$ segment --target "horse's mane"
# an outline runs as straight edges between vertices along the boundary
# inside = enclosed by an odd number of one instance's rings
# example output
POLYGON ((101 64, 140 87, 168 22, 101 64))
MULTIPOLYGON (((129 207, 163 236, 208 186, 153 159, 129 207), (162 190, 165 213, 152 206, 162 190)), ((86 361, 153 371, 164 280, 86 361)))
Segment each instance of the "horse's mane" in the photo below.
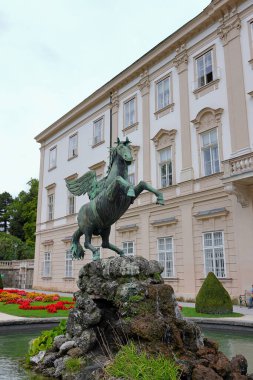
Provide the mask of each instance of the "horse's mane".
POLYGON ((109 163, 107 171, 107 176, 110 172, 113 164, 113 162, 117 154, 117 147, 111 147, 113 148, 109 148, 109 163))

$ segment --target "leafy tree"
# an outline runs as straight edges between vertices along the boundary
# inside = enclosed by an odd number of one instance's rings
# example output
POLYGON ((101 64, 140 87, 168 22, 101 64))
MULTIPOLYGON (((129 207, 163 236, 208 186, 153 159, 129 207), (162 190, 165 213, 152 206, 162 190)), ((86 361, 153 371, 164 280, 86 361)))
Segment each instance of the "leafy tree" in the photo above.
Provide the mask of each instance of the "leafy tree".
POLYGON ((12 203, 13 199, 11 195, 7 192, 4 192, 0 194, 0 231, 7 232, 8 228, 9 220, 10 217, 7 212, 8 206, 12 203))
POLYGON ((27 243, 28 246, 34 247, 35 240, 36 218, 37 209, 38 189, 38 179, 32 179, 28 182, 29 188, 28 192, 22 190, 19 194, 8 207, 8 213, 10 217, 9 233, 27 243))
POLYGON ((6 233, 2 232, 0 232, 0 260, 15 260, 24 258, 25 254, 25 252, 27 248, 23 242, 19 239, 18 238, 6 233))

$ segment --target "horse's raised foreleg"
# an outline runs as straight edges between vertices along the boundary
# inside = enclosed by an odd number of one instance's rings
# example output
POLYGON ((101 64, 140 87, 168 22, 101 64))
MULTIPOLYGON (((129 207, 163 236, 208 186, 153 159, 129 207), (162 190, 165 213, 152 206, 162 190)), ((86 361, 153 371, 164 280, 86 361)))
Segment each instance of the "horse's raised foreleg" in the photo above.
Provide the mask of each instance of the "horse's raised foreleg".
POLYGON ((94 247, 91 243, 92 233, 90 230, 86 229, 84 235, 85 233, 85 240, 84 244, 85 248, 86 248, 92 251, 93 255, 93 261, 95 261, 99 259, 99 249, 94 247))
POLYGON ((102 246, 103 248, 107 248, 114 251, 121 256, 124 256, 124 251, 119 248, 111 243, 109 242, 109 238, 111 227, 109 227, 107 228, 102 230, 101 234, 102 240, 102 246))
POLYGON ((72 254, 73 259, 82 259, 84 256, 85 252, 82 247, 79 241, 81 236, 83 235, 83 234, 79 228, 75 231, 75 232, 72 237, 72 242, 70 250, 72 254))
POLYGON ((159 204, 164 205, 164 201, 163 194, 157 190, 147 183, 143 181, 141 181, 134 187, 135 195, 136 199, 140 194, 142 191, 146 190, 156 195, 157 199, 157 202, 155 203, 159 204))
POLYGON ((119 192, 122 191, 127 194, 127 196, 134 198, 135 198, 135 196, 134 187, 122 177, 121 176, 117 176, 113 182, 109 185, 106 191, 108 199, 111 201, 112 201, 117 197, 119 192))

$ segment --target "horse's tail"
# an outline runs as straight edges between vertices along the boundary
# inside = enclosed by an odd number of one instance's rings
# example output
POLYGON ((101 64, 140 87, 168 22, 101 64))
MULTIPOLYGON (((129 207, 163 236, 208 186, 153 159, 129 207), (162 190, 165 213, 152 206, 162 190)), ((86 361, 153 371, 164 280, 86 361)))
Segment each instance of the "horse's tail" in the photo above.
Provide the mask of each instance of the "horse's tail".
POLYGON ((74 233, 72 237, 72 242, 70 250, 71 250, 72 255, 73 259, 83 259, 85 252, 80 243, 80 238, 83 234, 79 228, 74 232, 74 233))

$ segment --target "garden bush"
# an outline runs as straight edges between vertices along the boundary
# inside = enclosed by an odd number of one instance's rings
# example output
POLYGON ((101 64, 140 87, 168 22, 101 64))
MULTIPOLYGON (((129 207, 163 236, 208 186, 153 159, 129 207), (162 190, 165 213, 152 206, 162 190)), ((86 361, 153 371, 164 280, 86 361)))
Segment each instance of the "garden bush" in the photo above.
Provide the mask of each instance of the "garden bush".
POLYGON ((3 289, 3 283, 2 276, 0 273, 0 289, 3 289))
POLYGON ((195 308, 197 313, 216 314, 224 314, 231 313, 233 310, 232 302, 230 297, 227 291, 222 284, 217 278, 213 272, 209 272, 198 293, 196 300, 195 308))
POLYGON ((54 339, 56 336, 61 335, 66 333, 66 320, 62 320, 59 325, 50 330, 41 331, 43 332, 39 336, 31 341, 28 353, 29 358, 30 357, 36 355, 41 351, 46 350, 52 347, 54 339))

